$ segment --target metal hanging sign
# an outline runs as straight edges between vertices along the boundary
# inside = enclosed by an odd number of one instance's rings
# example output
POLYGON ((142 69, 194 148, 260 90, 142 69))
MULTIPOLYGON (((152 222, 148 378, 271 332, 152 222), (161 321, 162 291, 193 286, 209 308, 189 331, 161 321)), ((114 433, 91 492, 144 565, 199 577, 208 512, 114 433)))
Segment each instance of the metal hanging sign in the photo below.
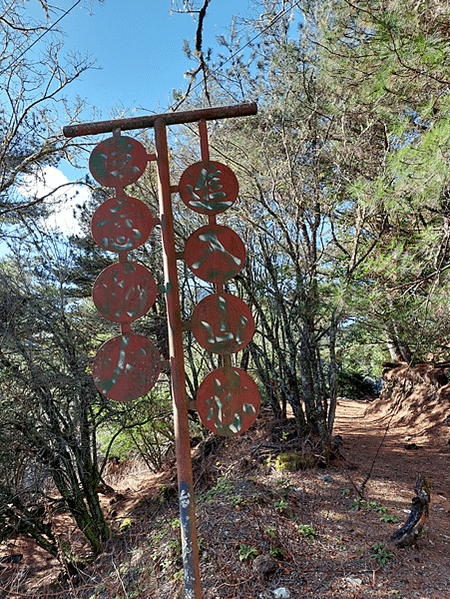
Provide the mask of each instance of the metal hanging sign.
POLYGON ((230 168, 218 162, 214 162, 205 160, 194 164, 187 168, 182 175, 179 184, 179 192, 182 200, 190 209, 201 214, 210 215, 218 214, 230 208, 237 198, 239 190, 239 186, 236 176, 230 168))
POLYGON ((151 390, 159 377, 161 360, 153 343, 145 337, 131 333, 117 336, 110 339, 101 346, 96 355, 93 364, 92 372, 95 385, 103 395, 115 401, 126 402, 143 396, 151 390))
POLYGON ((185 260, 191 271, 199 278, 208 282, 223 283, 235 276, 241 271, 245 263, 246 254, 244 244, 238 234, 227 227, 215 224, 211 224, 197 229, 188 239, 185 246, 185 260))
POLYGON ((101 272, 94 283, 92 295, 95 306, 105 319, 118 323, 126 323, 131 322, 146 314, 156 300, 157 294, 157 285, 151 272, 140 264, 129 262, 120 262, 109 266, 101 272))
POLYGON ((143 145, 135 139, 124 136, 114 136, 98 144, 91 154, 89 162, 89 168, 91 173, 95 180, 105 187, 122 188, 133 183, 139 179, 143 173, 147 165, 148 160, 147 153, 143 145))
MULTIPOLYGON (((234 173, 226 166, 208 159, 205 121, 257 114, 257 104, 238 105, 67 126, 63 129, 66 137, 114 132, 114 136, 100 143, 92 153, 89 166, 93 177, 102 185, 115 188, 116 197, 104 203, 95 213, 92 220, 92 234, 97 244, 104 249, 119 254, 119 262, 99 275, 93 293, 96 305, 105 318, 120 323, 122 333, 103 344, 94 359, 93 370, 94 381, 101 393, 116 401, 127 401, 147 393, 159 378, 160 360, 157 350, 149 340, 130 331, 130 324, 148 309, 154 296, 154 282, 128 259, 128 253, 144 243, 157 222, 146 205, 125 195, 124 188, 139 179, 150 160, 156 160, 164 258, 165 290, 169 343, 174 421, 177 459, 181 533, 186 599, 201 599, 198 547, 195 526, 195 509, 188 420, 188 406, 185 381, 181 317, 171 195, 175 190, 170 184, 169 161, 166 127, 175 124, 199 122, 201 133, 202 161, 186 169, 178 188, 184 202, 194 211, 208 216, 209 224, 194 235, 187 250, 186 259, 192 271, 203 280, 213 282, 217 292, 223 292, 221 285, 239 272, 245 261, 245 248, 233 231, 216 225, 214 216, 228 209, 236 200, 239 187, 234 173), (121 135, 120 131, 154 127, 156 154, 149 155, 138 141, 121 135)), ((239 434, 251 426, 259 410, 259 394, 256 384, 246 372, 230 367, 230 354, 224 353, 224 367, 209 374, 199 388, 197 404, 203 423, 213 432, 224 435, 239 434)), ((225 349, 217 341, 235 342, 241 349, 249 341, 254 324, 241 304, 237 307, 224 293, 226 307, 216 297, 212 308, 213 316, 204 314, 199 326, 207 331, 210 326, 215 337, 212 349, 225 349), (231 314, 230 307, 240 313, 237 322, 231 314)))
POLYGON ((198 343, 205 349, 212 353, 222 354, 222 355, 235 353, 245 348, 253 336, 255 329, 254 320, 250 309, 241 299, 230 294, 216 293, 206 297, 195 307, 191 321, 191 330, 198 343))
POLYGON ((141 200, 123 195, 125 196, 112 198, 106 201, 99 206, 92 217, 91 226, 92 235, 96 243, 103 249, 118 253, 130 251, 139 247, 148 239, 150 233, 157 221, 153 216, 149 208, 141 200))
POLYGON ((223 436, 232 436, 240 434, 247 430, 255 421, 260 409, 260 395, 256 384, 249 374, 240 369, 223 367, 215 370, 206 377, 198 389, 196 403, 198 413, 204 425, 213 433, 223 436))
POLYGON ((196 230, 188 239, 185 246, 184 257, 189 268, 196 276, 205 281, 214 283, 215 292, 198 303, 192 314, 190 329, 198 343, 209 352, 223 355, 224 367, 215 370, 206 377, 197 392, 196 405, 200 419, 207 428, 217 434, 227 436, 241 434, 251 426, 259 412, 260 394, 256 384, 247 373, 232 368, 230 355, 244 349, 253 337, 255 330, 255 323, 249 307, 241 299, 223 291, 223 284, 238 274, 245 264, 245 247, 238 234, 229 228, 216 223, 216 215, 230 208, 236 200, 239 190, 237 178, 229 167, 209 159, 209 153, 206 126, 204 123, 199 125, 203 160, 190 166, 183 172, 178 187, 181 198, 186 205, 194 211, 208 216, 209 224, 196 230))
POLYGON ((123 188, 139 179, 146 167, 149 158, 145 149, 139 142, 129 137, 115 135, 96 146, 91 155, 89 165, 92 175, 101 185, 115 187, 117 196, 106 201, 99 206, 92 217, 91 226, 92 235, 96 243, 103 249, 120 254, 120 262, 107 267, 98 277, 93 287, 93 301, 99 312, 107 319, 121 325, 122 333, 103 344, 94 358, 93 367, 94 382, 100 392, 110 399, 123 402, 136 399, 148 393, 156 383, 160 372, 160 357, 153 343, 145 337, 130 333, 130 323, 146 314, 156 300, 157 287, 153 276, 147 268, 127 260, 128 252, 141 246, 148 238, 157 221, 143 201, 124 195, 123 188))

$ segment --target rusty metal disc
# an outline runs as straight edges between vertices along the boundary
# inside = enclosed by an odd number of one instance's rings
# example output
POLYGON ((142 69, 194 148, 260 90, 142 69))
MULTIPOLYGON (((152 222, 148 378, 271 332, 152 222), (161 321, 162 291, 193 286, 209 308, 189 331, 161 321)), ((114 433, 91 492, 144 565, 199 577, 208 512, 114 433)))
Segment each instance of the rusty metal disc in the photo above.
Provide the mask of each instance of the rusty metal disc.
POLYGON ((227 227, 215 224, 211 224, 200 228, 193 233, 186 242, 184 255, 187 265, 196 276, 205 281, 216 283, 223 283, 237 274, 244 266, 246 254, 244 243, 236 232, 227 227))
POLYGON ((196 405, 199 416, 203 424, 212 432, 222 436, 231 436, 240 434, 247 430, 254 422, 259 412, 260 406, 260 394, 257 386, 253 379, 243 370, 230 367, 223 367, 215 370, 206 377, 198 389, 196 400, 196 405))
POLYGON ((143 173, 147 165, 147 153, 143 145, 135 139, 125 136, 114 136, 103 141, 95 147, 91 154, 89 162, 89 168, 94 179, 102 185, 108 187, 117 187, 122 188, 138 180, 143 173))
POLYGON ((143 244, 148 238, 153 227, 158 221, 153 216, 149 208, 141 200, 126 196, 109 199, 98 207, 92 218, 91 225, 92 236, 97 244, 104 249, 118 253, 132 250, 143 244))
POLYGON ((129 262, 120 262, 111 265, 102 271, 94 283, 92 294, 93 300, 99 312, 107 319, 113 322, 122 323, 131 322, 146 314, 155 301, 157 294, 157 285, 151 272, 140 264, 129 262))
POLYGON ((130 333, 114 337, 103 344, 98 351, 94 359, 92 370, 94 382, 98 390, 108 398, 116 401, 125 402, 141 397, 150 391, 155 384, 159 376, 161 364, 159 353, 152 342, 143 336, 130 333))
POLYGON ((249 307, 240 299, 230 294, 220 293, 215 293, 203 299, 195 308, 192 316, 191 327, 192 332, 198 343, 209 352, 221 354, 231 354, 243 349, 250 342, 255 330, 255 323, 249 307))
POLYGON ((185 170, 182 175, 179 184, 179 193, 184 203, 193 210, 201 214, 214 215, 225 211, 234 203, 238 195, 239 189, 239 185, 236 176, 230 168, 218 162, 208 161, 202 161, 192 165, 185 170))

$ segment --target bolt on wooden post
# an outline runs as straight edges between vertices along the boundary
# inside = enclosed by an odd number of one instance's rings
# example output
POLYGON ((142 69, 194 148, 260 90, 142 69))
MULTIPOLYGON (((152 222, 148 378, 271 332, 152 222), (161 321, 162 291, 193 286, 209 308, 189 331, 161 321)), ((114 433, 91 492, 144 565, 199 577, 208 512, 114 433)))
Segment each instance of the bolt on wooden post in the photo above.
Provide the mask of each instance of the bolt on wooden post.
POLYGON ((173 222, 172 193, 178 192, 189 207, 208 216, 208 224, 196 231, 187 242, 185 252, 189 268, 200 278, 214 283, 215 292, 197 305, 192 316, 192 331, 200 345, 210 351, 223 355, 223 367, 208 374, 198 390, 196 406, 203 423, 216 434, 227 435, 240 434, 252 424, 259 409, 259 393, 256 385, 248 374, 231 366, 230 354, 244 348, 253 336, 254 324, 250 310, 239 298, 223 293, 223 283, 238 273, 245 262, 245 249, 238 235, 231 230, 216 223, 216 215, 229 208, 238 196, 238 185, 234 173, 224 165, 209 161, 206 121, 255 115, 257 111, 256 103, 87 123, 63 127, 64 136, 69 137, 113 133, 112 137, 101 142, 90 155, 90 172, 100 184, 115 189, 115 197, 103 203, 93 215, 91 227, 94 239, 99 246, 118 255, 118 261, 100 274, 93 287, 93 300, 98 310, 106 318, 121 325, 121 334, 105 342, 98 351, 93 364, 94 382, 101 393, 115 401, 130 401, 149 392, 158 379, 161 362, 158 352, 149 339, 132 333, 130 325, 148 311, 155 301, 157 290, 153 275, 145 268, 129 260, 128 253, 146 242, 156 222, 161 224, 172 389, 185 589, 186 599, 201 599, 201 591, 187 403, 181 317, 173 222), (178 186, 171 186, 166 126, 199 121, 202 161, 185 170, 178 186), (153 216, 147 206, 138 199, 127 196, 123 189, 141 177, 149 161, 156 161, 158 177, 159 219, 153 216), (156 154, 149 155, 138 141, 122 135, 123 131, 154 127, 156 154))

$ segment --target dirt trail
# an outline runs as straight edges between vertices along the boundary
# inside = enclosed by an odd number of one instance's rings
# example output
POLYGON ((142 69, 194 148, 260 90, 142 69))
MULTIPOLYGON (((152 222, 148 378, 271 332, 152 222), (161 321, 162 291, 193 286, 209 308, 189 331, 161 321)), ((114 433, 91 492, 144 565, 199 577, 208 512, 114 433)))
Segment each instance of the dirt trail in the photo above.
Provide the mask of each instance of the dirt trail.
POLYGON ((339 400, 338 404, 335 433, 342 436, 351 462, 366 473, 375 459, 372 475, 373 480, 379 478, 396 480, 406 485, 407 488, 413 488, 416 474, 421 473, 432 478, 434 494, 442 495, 448 501, 450 497, 450 470, 449 466, 450 446, 446 443, 450 432, 439 430, 421 430, 420 426, 410 423, 405 426, 398 426, 390 420, 390 415, 382 410, 372 413, 368 412, 369 403, 344 400, 339 400))
MULTIPOLYGON (((370 404, 362 402, 339 400, 335 432, 344 438, 344 455, 349 461, 351 479, 359 486, 363 481, 373 465, 372 473, 366 487, 366 494, 372 498, 377 497, 387 505, 403 504, 404 511, 410 507, 416 475, 420 473, 432 480, 432 493, 428 526, 433 533, 450 542, 450 447, 447 443, 448 436, 448 427, 424 428, 419 424, 410 421, 405 427, 395 424, 387 406, 376 411, 367 410, 370 404)), ((429 556, 430 560, 440 560, 442 552, 436 549, 436 556, 429 556)))

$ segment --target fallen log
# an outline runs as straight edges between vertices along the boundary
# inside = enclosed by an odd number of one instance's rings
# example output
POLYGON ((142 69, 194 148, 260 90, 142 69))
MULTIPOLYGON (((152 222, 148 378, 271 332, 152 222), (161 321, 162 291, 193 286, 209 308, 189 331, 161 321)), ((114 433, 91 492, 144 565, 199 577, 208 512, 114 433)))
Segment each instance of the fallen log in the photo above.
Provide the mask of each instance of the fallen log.
POLYGON ((430 479, 419 474, 416 478, 414 489, 416 495, 412 500, 412 504, 410 514, 406 523, 397 531, 392 535, 390 539, 398 547, 404 547, 412 545, 416 543, 418 537, 423 529, 425 520, 429 513, 429 506, 431 495, 431 483, 430 479))

